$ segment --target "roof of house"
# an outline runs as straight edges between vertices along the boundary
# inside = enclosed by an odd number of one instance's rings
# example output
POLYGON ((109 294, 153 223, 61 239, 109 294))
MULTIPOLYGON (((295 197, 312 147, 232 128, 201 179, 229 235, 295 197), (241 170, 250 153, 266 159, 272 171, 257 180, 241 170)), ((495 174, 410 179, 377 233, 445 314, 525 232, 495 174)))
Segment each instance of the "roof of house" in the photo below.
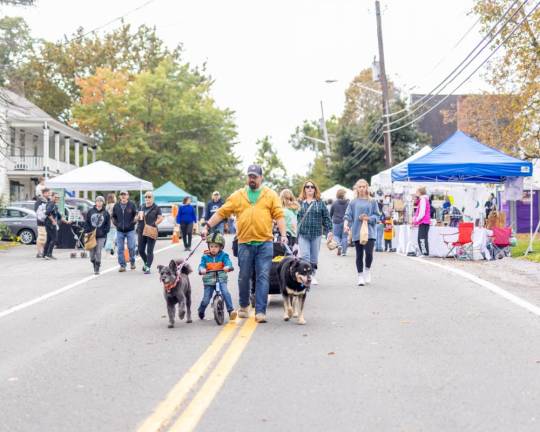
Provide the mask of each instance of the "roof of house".
POLYGON ((35 126, 39 126, 46 122, 54 129, 58 129, 66 135, 85 143, 93 143, 94 140, 73 128, 65 124, 51 116, 27 99, 5 88, 0 88, 0 102, 6 109, 6 115, 8 124, 35 126))

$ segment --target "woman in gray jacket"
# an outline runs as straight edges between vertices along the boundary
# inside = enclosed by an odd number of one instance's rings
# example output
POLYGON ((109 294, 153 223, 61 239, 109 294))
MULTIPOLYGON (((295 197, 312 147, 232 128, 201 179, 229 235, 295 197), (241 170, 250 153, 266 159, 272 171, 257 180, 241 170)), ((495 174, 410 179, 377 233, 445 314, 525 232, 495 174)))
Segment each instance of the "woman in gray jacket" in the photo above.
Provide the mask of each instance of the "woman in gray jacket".
POLYGON ((356 264, 358 275, 358 285, 362 286, 367 283, 371 283, 371 277, 370 270, 373 260, 373 252, 376 239, 376 224, 380 217, 378 206, 376 201, 372 199, 369 194, 369 184, 365 179, 359 179, 354 186, 355 199, 350 202, 345 214, 344 230, 347 234, 352 229, 352 237, 356 251, 356 264), (364 245, 360 243, 360 227, 365 220, 368 224, 368 241, 364 245), (364 255, 365 257, 365 267, 364 264, 364 255))

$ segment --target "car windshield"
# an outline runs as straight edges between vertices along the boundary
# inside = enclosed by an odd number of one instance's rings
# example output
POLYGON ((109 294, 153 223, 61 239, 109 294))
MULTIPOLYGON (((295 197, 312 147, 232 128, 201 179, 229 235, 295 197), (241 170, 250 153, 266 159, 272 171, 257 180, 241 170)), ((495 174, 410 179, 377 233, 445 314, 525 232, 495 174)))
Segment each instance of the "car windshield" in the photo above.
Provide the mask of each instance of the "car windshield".
POLYGON ((172 213, 172 207, 170 206, 160 206, 163 215, 168 215, 172 213))

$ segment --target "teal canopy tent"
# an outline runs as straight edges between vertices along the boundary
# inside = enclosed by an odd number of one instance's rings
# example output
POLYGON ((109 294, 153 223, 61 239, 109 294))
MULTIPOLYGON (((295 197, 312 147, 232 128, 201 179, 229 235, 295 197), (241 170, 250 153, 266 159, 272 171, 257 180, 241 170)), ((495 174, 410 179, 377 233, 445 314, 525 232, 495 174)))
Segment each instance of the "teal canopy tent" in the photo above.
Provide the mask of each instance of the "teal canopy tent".
POLYGON ((190 196, 192 199, 192 204, 195 205, 197 204, 197 197, 190 194, 179 187, 170 181, 169 181, 153 191, 154 197, 154 201, 158 204, 175 204, 182 203, 182 201, 186 196, 190 196))

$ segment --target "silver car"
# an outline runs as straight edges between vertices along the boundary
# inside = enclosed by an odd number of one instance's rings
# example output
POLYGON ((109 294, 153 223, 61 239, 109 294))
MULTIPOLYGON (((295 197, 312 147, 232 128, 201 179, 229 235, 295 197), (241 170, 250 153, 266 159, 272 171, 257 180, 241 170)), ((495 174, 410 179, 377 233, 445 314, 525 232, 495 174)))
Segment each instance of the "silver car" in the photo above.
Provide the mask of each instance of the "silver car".
POLYGON ((22 207, 9 206, 9 207, 0 210, 0 223, 5 224, 14 236, 19 238, 22 243, 28 245, 34 243, 37 237, 37 220, 36 213, 32 210, 22 207))
POLYGON ((158 226, 158 231, 160 236, 169 236, 173 234, 174 227, 176 223, 175 219, 172 214, 172 205, 159 205, 163 215, 164 219, 158 226))

